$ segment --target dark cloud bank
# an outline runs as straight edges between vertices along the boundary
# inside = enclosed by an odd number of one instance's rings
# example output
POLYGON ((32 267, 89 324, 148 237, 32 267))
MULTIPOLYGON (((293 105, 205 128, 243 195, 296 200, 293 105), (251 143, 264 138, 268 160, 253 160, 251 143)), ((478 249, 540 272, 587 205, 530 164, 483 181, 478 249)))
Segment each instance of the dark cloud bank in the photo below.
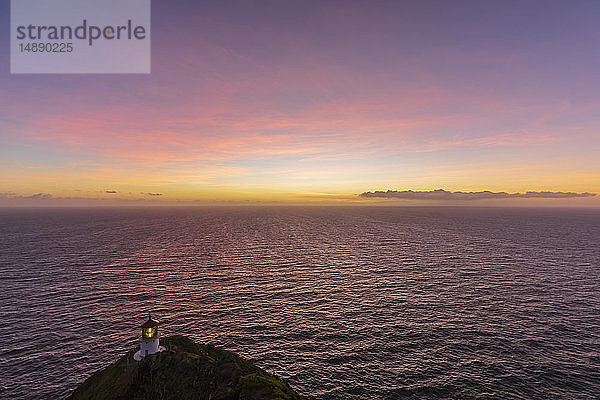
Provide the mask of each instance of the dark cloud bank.
POLYGON ((410 190, 404 191, 378 191, 361 193, 359 196, 363 198, 405 199, 410 200, 478 200, 485 199, 542 198, 547 199, 592 197, 597 195, 593 193, 555 192, 542 191, 544 192, 529 191, 524 193, 490 192, 492 191, 468 192, 452 192, 441 189, 430 191, 414 191, 410 190))

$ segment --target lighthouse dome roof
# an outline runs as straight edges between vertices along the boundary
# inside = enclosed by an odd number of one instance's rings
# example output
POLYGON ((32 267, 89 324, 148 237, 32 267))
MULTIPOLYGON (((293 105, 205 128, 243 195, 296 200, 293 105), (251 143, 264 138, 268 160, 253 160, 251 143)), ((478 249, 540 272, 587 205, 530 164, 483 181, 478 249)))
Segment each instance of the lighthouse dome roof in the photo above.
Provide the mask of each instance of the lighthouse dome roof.
POLYGON ((149 317, 147 321, 140 327, 145 328, 150 328, 158 326, 159 322, 153 319, 151 315, 149 315, 149 317))

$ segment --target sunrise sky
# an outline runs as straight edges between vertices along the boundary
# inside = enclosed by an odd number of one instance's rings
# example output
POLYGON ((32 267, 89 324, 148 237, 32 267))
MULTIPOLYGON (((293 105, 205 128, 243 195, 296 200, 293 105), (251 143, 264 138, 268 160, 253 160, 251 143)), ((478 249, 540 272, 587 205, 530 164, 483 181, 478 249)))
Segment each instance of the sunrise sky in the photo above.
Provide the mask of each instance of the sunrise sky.
MULTIPOLYGON (((600 193, 600 2, 596 1, 203 1, 152 1, 152 74, 144 75, 10 75, 9 1, 0 1, 0 204, 155 202, 274 201, 285 202, 367 202, 391 200, 358 197, 361 192, 378 190, 549 191, 600 193)), ((600 196, 546 200, 553 204, 600 205, 600 196)))

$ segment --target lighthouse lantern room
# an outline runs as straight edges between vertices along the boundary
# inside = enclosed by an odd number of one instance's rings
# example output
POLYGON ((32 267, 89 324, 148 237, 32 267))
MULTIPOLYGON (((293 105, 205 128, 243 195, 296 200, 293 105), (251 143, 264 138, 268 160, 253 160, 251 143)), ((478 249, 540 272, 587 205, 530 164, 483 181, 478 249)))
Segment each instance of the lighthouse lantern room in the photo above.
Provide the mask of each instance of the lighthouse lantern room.
POLYGON ((140 350, 134 354, 134 359, 138 361, 147 356, 153 354, 166 350, 163 346, 160 346, 158 325, 158 321, 154 320, 150 314, 148 320, 141 326, 142 332, 140 339, 140 350))

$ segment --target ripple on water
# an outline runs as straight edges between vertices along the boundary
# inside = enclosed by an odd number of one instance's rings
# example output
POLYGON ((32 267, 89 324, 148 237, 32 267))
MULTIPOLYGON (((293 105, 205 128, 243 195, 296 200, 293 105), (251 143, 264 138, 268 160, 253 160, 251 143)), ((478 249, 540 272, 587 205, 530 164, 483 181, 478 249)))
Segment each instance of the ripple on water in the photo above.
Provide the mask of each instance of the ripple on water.
POLYGON ((313 207, 226 207, 182 209, 0 210, 0 301, 3 339, 0 343, 0 398, 41 399, 63 398, 94 370, 105 366, 136 344, 137 326, 150 310, 161 317, 164 334, 179 333, 238 352, 288 380, 292 386, 316 399, 481 398, 535 398, 594 399, 600 392, 600 255, 596 248, 600 238, 600 212, 587 210, 313 207))

